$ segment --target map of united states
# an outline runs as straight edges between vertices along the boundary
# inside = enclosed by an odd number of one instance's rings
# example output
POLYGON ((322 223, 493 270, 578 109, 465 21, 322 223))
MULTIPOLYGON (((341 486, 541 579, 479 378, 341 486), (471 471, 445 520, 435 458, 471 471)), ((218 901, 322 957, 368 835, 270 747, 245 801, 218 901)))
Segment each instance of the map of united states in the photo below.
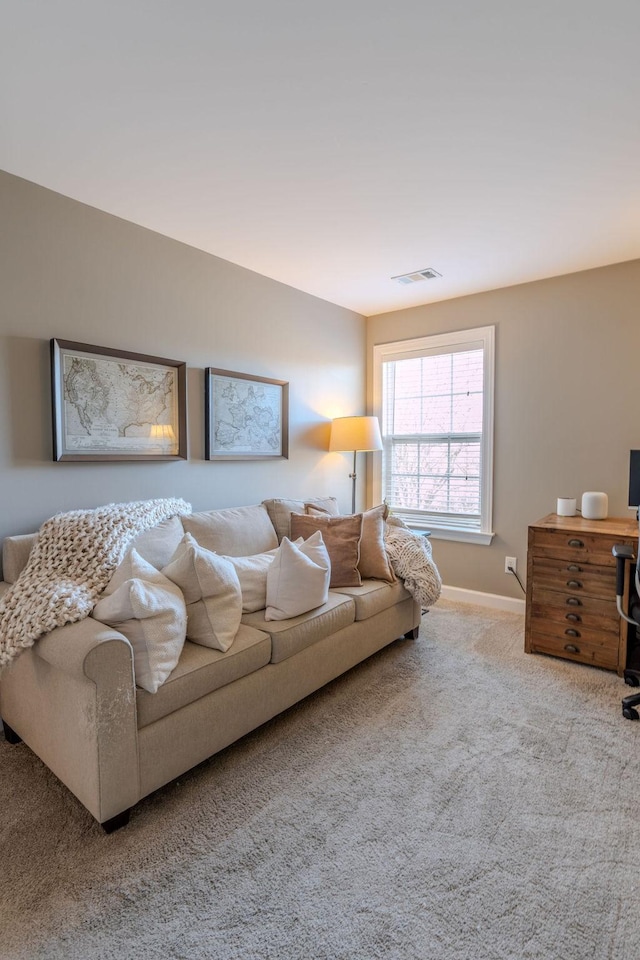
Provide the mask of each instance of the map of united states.
POLYGON ((64 364, 65 444, 70 449, 94 448, 117 449, 140 444, 141 439, 150 438, 152 424, 172 423, 174 415, 173 405, 176 392, 176 371, 143 364, 126 363, 113 359, 66 356, 64 364))

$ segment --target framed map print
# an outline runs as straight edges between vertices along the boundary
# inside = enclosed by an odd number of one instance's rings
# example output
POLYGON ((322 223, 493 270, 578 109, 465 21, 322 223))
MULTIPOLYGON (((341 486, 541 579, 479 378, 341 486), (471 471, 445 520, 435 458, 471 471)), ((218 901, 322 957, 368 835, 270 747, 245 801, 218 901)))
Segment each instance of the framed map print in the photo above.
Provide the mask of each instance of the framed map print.
POLYGON ((187 459, 186 410, 186 363, 63 340, 51 339, 51 370, 53 437, 53 460, 60 461, 139 460, 159 461, 187 459))
POLYGON ((288 459, 288 382, 207 367, 205 371, 205 458, 209 460, 288 459))

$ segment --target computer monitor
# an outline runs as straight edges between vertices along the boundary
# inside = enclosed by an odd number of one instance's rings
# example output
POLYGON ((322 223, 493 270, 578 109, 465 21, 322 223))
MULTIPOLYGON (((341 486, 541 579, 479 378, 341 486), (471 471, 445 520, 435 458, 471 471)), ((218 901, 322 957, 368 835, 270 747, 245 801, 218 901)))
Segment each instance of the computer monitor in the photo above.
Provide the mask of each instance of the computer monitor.
POLYGON ((630 450, 629 495, 629 507, 640 507, 640 450, 630 450))

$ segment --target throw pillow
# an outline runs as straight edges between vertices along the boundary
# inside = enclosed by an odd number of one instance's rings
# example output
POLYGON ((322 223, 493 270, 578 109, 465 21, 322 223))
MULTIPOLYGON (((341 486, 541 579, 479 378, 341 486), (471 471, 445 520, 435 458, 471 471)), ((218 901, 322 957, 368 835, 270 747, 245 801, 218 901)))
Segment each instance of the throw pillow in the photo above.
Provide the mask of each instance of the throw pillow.
MULTIPOLYGON (((224 558, 231 562, 235 569, 239 579, 242 596, 242 613, 249 613, 264 609, 266 605, 267 579, 268 571, 279 548, 273 550, 263 553, 245 557, 236 557, 228 556, 224 558)), ((301 537, 297 543, 303 543, 301 537)))
POLYGON ((317 530, 321 532, 331 563, 331 572, 330 587, 349 586, 360 586, 362 581, 358 568, 363 519, 362 514, 332 517, 291 514, 291 537, 301 536, 306 539, 317 530))
MULTIPOLYGON (((385 521, 388 515, 388 508, 385 503, 364 512, 358 567, 362 579, 377 579, 391 583, 396 581, 396 577, 391 566, 387 553, 384 539, 385 521)), ((311 516, 319 516, 326 515, 325 511, 309 504, 306 509, 306 513, 311 516)))
POLYGON ((388 512, 387 504, 382 504, 364 512, 359 565, 358 565, 361 576, 365 579, 377 579, 391 583, 396 581, 396 577, 392 569, 386 549, 384 540, 385 522, 388 512))
POLYGON ((187 532, 169 564, 163 568, 163 574, 180 587, 184 595, 187 606, 187 638, 193 642, 225 652, 231 647, 239 628, 242 614, 242 595, 238 576, 231 562, 227 559, 217 555, 199 545, 192 535, 187 532))
POLYGON ((277 535, 279 543, 285 536, 290 537, 290 518, 293 513, 304 514, 307 505, 312 505, 321 509, 330 515, 338 516, 339 512, 337 501, 335 497, 328 497, 324 498, 311 498, 307 500, 300 500, 280 498, 274 498, 263 501, 277 535))
POLYGON ((306 541, 299 544, 291 542, 288 538, 284 538, 269 569, 267 576, 267 601, 265 620, 272 621, 292 618, 322 605, 327 601, 331 570, 330 559, 321 534, 318 530, 306 541))
POLYGON ((137 685, 151 693, 155 693, 177 665, 184 644, 187 619, 184 599, 180 589, 138 554, 134 548, 127 556, 114 575, 107 589, 95 605, 91 616, 114 627, 127 637, 133 648, 135 681, 137 685))
POLYGON ((264 609, 266 605, 266 595, 268 571, 279 548, 249 557, 224 557, 233 565, 239 580, 242 599, 242 613, 249 613, 264 609))

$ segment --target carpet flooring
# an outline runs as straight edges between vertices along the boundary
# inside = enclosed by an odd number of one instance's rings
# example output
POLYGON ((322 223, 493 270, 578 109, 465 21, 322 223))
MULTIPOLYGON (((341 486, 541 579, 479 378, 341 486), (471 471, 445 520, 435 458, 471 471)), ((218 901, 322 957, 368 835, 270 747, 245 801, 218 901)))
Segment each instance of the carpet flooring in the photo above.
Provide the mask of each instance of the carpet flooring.
POLYGON ((633 960, 640 956, 640 884, 635 844, 640 816, 640 725, 621 719, 619 700, 628 689, 614 674, 523 652, 523 617, 441 600, 424 618, 420 640, 398 642, 230 748, 137 805, 127 828, 108 836, 24 745, 10 746, 0 737, 0 957, 4 960, 90 960, 174 958, 240 960, 633 960))

